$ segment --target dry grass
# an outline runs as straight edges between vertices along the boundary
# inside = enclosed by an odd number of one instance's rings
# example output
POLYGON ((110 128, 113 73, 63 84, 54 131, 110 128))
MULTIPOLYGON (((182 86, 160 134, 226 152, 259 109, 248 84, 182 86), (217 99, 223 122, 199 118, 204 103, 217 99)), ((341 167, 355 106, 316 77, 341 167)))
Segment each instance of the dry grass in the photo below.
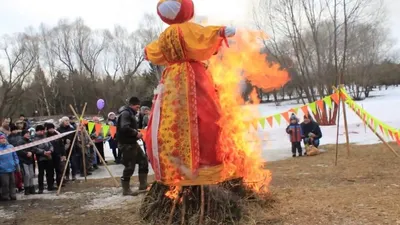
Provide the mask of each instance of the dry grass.
MULTIPOLYGON (((334 165, 334 146, 323 147, 329 152, 313 157, 303 157, 268 163, 267 167, 273 172, 273 179, 271 187, 272 198, 263 205, 248 203, 248 215, 240 225, 255 224, 292 224, 299 225, 330 224, 400 224, 400 158, 397 158, 381 144, 364 146, 351 145, 351 158, 347 158, 345 145, 339 147, 339 162, 337 166, 334 165)), ((86 205, 90 197, 71 200, 50 200, 20 201, 14 204, 18 205, 17 215, 16 219, 8 220, 0 219, 0 224, 16 224, 20 225, 37 224, 69 224, 101 225, 120 224, 140 224, 138 213, 140 205, 140 199, 133 201, 125 207, 118 209, 84 210, 82 206, 86 205), (54 217, 62 212, 63 218, 54 217)), ((86 183, 70 185, 63 190, 84 193, 98 190, 102 187, 112 187, 114 183, 109 179, 102 180, 90 180, 86 183)), ((399 150, 398 146, 392 145, 395 149, 399 150)))

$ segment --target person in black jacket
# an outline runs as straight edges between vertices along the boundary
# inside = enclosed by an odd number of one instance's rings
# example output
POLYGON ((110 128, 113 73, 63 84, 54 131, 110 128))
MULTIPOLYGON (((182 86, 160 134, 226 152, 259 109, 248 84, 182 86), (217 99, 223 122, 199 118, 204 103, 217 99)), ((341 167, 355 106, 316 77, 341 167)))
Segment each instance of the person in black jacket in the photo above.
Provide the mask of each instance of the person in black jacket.
MULTIPOLYGON (((46 142, 33 147, 37 158, 39 170, 38 178, 39 190, 38 194, 42 194, 44 189, 44 174, 46 173, 47 190, 52 191, 54 190, 54 169, 53 165, 52 156, 54 149, 51 143, 50 142, 46 142)), ((38 141, 45 138, 45 127, 42 125, 37 125, 35 129, 36 131, 35 141, 38 141)))
POLYGON ((320 140, 322 137, 322 133, 319 125, 317 122, 313 121, 311 117, 309 116, 304 116, 304 120, 302 124, 301 122, 301 128, 303 133, 303 137, 304 145, 312 145, 316 147, 318 147, 320 144, 320 140))
MULTIPOLYGON (((58 188, 60 186, 63 170, 65 165, 66 157, 66 152, 61 138, 50 142, 53 146, 54 150, 52 154, 53 166, 55 171, 56 177, 56 183, 58 188)), ((51 123, 46 123, 45 125, 47 132, 45 137, 49 137, 54 136, 58 134, 56 130, 55 129, 55 125, 51 123)))
POLYGON ((138 126, 136 116, 140 107, 140 101, 137 97, 133 97, 129 99, 129 105, 121 107, 118 111, 119 115, 117 122, 117 134, 118 148, 122 153, 122 162, 125 167, 121 178, 121 182, 123 189, 123 195, 135 195, 140 194, 138 193, 147 189, 148 160, 144 151, 142 150, 137 142, 141 137, 142 139, 142 134, 138 130, 138 126), (132 192, 130 188, 130 179, 134 172, 136 164, 139 164, 139 180, 140 184, 139 188, 139 192, 132 192))
MULTIPOLYGON (((37 194, 36 193, 33 180, 34 178, 34 170, 33 166, 34 162, 34 152, 33 148, 28 148, 23 150, 17 151, 17 155, 18 155, 23 172, 24 178, 23 180, 24 182, 25 195, 33 194, 37 194)), ((30 139, 30 134, 28 130, 23 130, 21 133, 22 137, 19 141, 17 145, 17 146, 27 144, 31 142, 30 139)))
MULTIPOLYGON (((77 143, 75 140, 75 143, 72 149, 72 151, 70 161, 72 169, 72 181, 76 180, 76 176, 79 171, 79 166, 80 162, 78 157, 80 153, 77 149, 77 143)), ((74 131, 75 129, 73 125, 71 125, 70 120, 68 117, 62 117, 60 120, 60 125, 58 129, 56 130, 60 133, 65 133, 70 131, 74 131)), ((61 139, 63 145, 65 150, 66 150, 66 155, 68 155, 74 138, 75 133, 71 133, 61 139)), ((69 181, 70 169, 70 165, 68 165, 65 176, 66 176, 64 180, 69 181)))

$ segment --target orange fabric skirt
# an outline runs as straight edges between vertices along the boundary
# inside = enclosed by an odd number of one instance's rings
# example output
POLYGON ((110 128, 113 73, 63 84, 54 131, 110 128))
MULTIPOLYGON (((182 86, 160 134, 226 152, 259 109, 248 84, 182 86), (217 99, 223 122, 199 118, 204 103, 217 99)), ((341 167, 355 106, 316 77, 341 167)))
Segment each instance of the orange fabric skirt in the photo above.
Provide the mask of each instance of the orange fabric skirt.
POLYGON ((221 111, 216 90, 211 76, 201 62, 185 62, 168 66, 164 72, 162 84, 163 90, 161 95, 156 95, 153 104, 152 111, 145 137, 147 152, 157 180, 162 181, 177 179, 180 175, 175 172, 167 172, 175 169, 174 166, 169 163, 167 157, 169 155, 180 158, 184 165, 191 169, 193 173, 197 172, 200 166, 213 166, 221 164, 220 158, 218 155, 219 144, 218 146, 221 130, 218 122, 221 116, 221 111), (154 121, 155 115, 159 109, 159 117, 157 122, 154 121), (159 97, 160 103, 158 110, 156 102, 159 97), (157 135, 153 134, 154 131, 158 132, 157 135), (153 123, 157 123, 155 127, 153 123), (153 139, 157 136, 157 140, 153 139))

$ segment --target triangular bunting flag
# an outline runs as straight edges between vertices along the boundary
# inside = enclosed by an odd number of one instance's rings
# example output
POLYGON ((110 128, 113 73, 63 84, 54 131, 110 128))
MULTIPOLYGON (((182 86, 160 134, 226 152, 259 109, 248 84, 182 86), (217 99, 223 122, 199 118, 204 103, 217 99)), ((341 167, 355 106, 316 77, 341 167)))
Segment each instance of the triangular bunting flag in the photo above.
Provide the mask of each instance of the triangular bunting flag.
POLYGON ((96 123, 91 122, 88 122, 88 133, 91 134, 92 134, 95 124, 96 123))
POLYGON ((309 106, 313 113, 316 114, 317 113, 316 104, 317 103, 313 102, 309 104, 309 106))
POLYGON ((256 120, 252 120, 251 123, 255 130, 258 130, 258 121, 256 120))
POLYGON ((317 99, 316 104, 322 113, 325 109, 324 102, 321 98, 320 100, 318 100, 317 99))
POLYGON ((102 127, 103 131, 102 129, 103 133, 103 136, 107 136, 108 134, 108 133, 110 126, 108 125, 103 125, 102 127))
POLYGON ((391 139, 394 140, 395 140, 393 133, 395 133, 390 129, 388 129, 388 133, 391 139))
POLYGON ((384 130, 381 124, 378 124, 379 127, 382 133, 383 134, 384 134, 384 130))
POLYGON ((271 116, 267 117, 266 119, 268 123, 271 128, 273 127, 273 117, 271 116))
POLYGON ((88 121, 83 119, 81 119, 81 123, 84 125, 87 125, 88 123, 88 121))
POLYGON ((384 135, 385 133, 386 137, 389 137, 388 131, 388 127, 385 125, 383 125, 384 135))
POLYGON ((289 120, 290 117, 289 116, 290 112, 284 112, 281 114, 282 116, 287 122, 288 123, 290 124, 290 118, 289 120))
POLYGON ((332 100, 330 96, 326 96, 323 100, 330 110, 331 108, 332 110, 333 105, 332 107, 332 100))
POLYGON ((331 95, 331 98, 335 103, 337 106, 339 103, 339 98, 338 93, 335 93, 331 95))
POLYGON ((374 131, 377 132, 378 123, 376 119, 373 119, 374 131))
POLYGON ((340 93, 340 95, 342 100, 345 101, 347 100, 347 95, 346 97, 345 92, 344 94, 342 90, 340 93))
POLYGON ((260 120, 259 118, 259 122, 262 128, 264 129, 265 127, 266 119, 265 118, 261 118, 260 120))
POLYGON ((102 124, 98 123, 95 123, 95 132, 96 136, 99 136, 100 132, 101 132, 102 124))
POLYGON ((300 107, 295 107, 297 108, 290 109, 297 115, 299 108, 300 107))
POLYGON ((279 126, 280 124, 281 118, 281 114, 275 114, 274 117, 278 124, 279 126))
POLYGON ((109 130, 110 132, 111 137, 114 138, 116 133, 116 126, 110 126, 109 130))
POLYGON ((301 109, 306 117, 307 115, 308 117, 309 113, 308 106, 306 105, 305 105, 301 107, 301 109))
POLYGON ((400 146, 400 132, 397 132, 396 137, 396 141, 399 146, 400 146))

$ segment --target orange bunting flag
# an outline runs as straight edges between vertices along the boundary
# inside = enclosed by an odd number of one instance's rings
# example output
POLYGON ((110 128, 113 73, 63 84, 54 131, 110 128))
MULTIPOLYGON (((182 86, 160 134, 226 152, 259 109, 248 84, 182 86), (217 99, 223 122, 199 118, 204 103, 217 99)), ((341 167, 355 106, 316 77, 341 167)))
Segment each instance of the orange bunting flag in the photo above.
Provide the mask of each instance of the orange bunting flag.
POLYGON ((273 127, 273 117, 271 116, 267 117, 266 119, 271 128, 273 127))
POLYGON ((339 98, 338 93, 335 93, 331 95, 332 100, 336 103, 337 106, 339 103, 339 98))
POLYGON ((95 132, 96 136, 99 136, 100 133, 102 128, 102 124, 98 123, 96 123, 95 126, 95 132))
POLYGON ((321 99, 319 100, 317 100, 316 103, 321 112, 323 112, 325 109, 324 105, 324 101, 321 99))
POLYGON ((379 124, 379 127, 383 135, 385 133, 381 124, 379 124))
POLYGON ((110 126, 109 131, 112 138, 114 138, 116 133, 116 126, 110 126))
POLYGON ((340 92, 341 99, 345 101, 347 98, 345 93, 344 92, 340 92))
POLYGON ((83 119, 82 118, 81 122, 83 125, 87 125, 88 123, 88 121, 83 119))
POLYGON ((290 124, 290 121, 289 117, 290 119, 289 114, 291 112, 287 111, 289 112, 284 112, 281 114, 282 116, 287 122, 288 123, 290 124))
POLYGON ((309 115, 308 107, 309 106, 305 105, 301 107, 301 109, 306 117, 307 116, 309 115))
POLYGON ((388 133, 390 137, 390 138, 394 140, 393 131, 392 133, 391 129, 388 129, 388 133))
POLYGON ((399 146, 400 146, 400 132, 397 132, 396 137, 396 141, 399 146))

